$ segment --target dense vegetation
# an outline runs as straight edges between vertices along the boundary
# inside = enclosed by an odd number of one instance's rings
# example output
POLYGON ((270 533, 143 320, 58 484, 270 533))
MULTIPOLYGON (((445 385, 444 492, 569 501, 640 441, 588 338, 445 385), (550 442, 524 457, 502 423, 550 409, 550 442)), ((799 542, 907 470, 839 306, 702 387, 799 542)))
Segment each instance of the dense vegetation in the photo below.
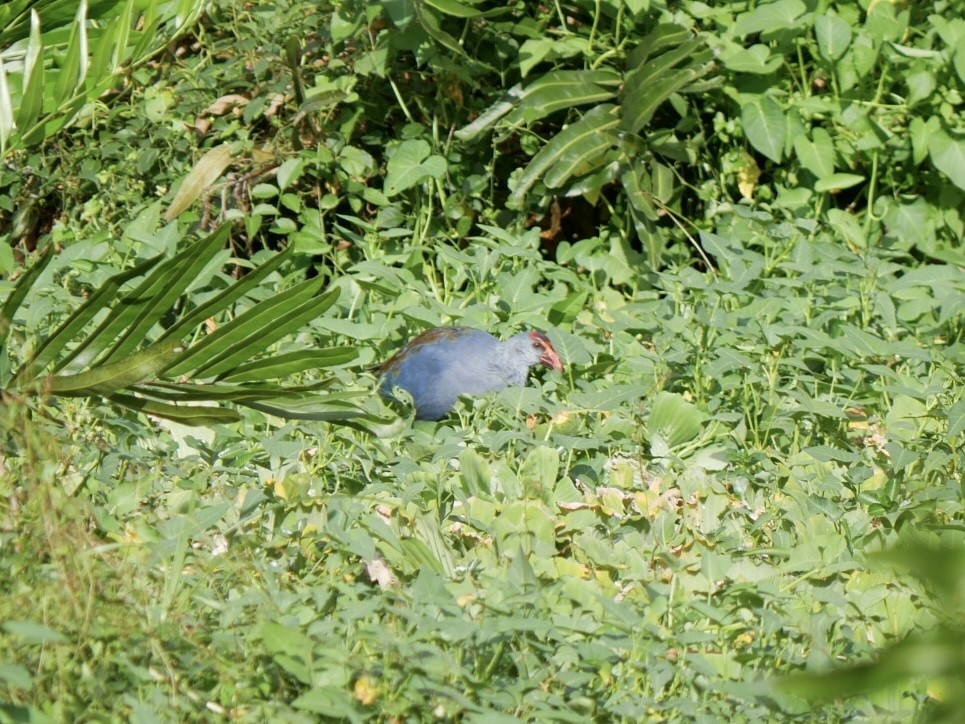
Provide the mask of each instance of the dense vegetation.
POLYGON ((610 0, 507 4, 478 0, 197 2, 15 1, 0 7, 0 705, 0 720, 91 719, 386 720, 951 719, 965 706, 965 518, 963 514, 965 238, 965 3, 804 0, 713 4, 610 0), (377 398, 369 369, 421 329, 448 322, 486 328, 503 337, 528 326, 545 329, 567 364, 565 373, 461 404, 451 419, 427 424, 377 398))

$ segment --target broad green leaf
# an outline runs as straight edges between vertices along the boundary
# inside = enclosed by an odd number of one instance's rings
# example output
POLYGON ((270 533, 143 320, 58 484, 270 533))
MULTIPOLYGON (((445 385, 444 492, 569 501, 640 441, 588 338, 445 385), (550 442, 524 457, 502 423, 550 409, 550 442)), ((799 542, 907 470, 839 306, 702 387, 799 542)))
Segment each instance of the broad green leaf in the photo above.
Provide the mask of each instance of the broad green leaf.
POLYGON ((578 164, 585 162, 589 163, 598 158, 605 149, 615 143, 617 138, 614 132, 620 122, 616 115, 618 108, 612 105, 606 104, 595 107, 588 112, 578 121, 572 124, 551 139, 533 158, 518 179, 512 198, 515 203, 520 203, 532 186, 558 163, 565 159, 565 165, 553 175, 558 184, 564 182, 566 169, 575 170, 578 164))
POLYGON ((388 160, 384 190, 386 195, 390 197, 410 188, 428 178, 439 178, 445 173, 446 167, 445 161, 439 156, 430 156, 431 148, 427 142, 421 139, 411 139, 402 142, 388 160))
POLYGON ((107 397, 111 402, 142 413, 170 420, 181 424, 195 426, 207 426, 231 423, 240 420, 240 414, 236 411, 231 409, 218 407, 197 405, 180 405, 167 403, 123 393, 115 393, 107 397))
POLYGON ((560 457, 559 452, 554 448, 546 446, 540 446, 534 448, 528 453, 521 466, 518 475, 523 484, 527 486, 531 492, 539 493, 540 491, 549 492, 554 488, 559 475, 560 457))
POLYGON ((806 29, 807 25, 800 20, 800 16, 807 12, 807 6, 800 0, 777 0, 773 2, 759 4, 751 10, 738 15, 731 31, 738 37, 760 33, 766 34, 781 30, 795 30, 802 34, 806 29))
POLYGON ((852 33, 849 23, 837 15, 821 14, 815 20, 815 30, 819 51, 826 60, 833 62, 837 61, 843 56, 851 42, 852 33))
POLYGON ((736 46, 721 55, 720 60, 725 67, 734 72, 767 75, 776 71, 784 61, 783 57, 776 54, 772 55, 769 47, 762 44, 756 44, 748 48, 736 46))
POLYGON ((812 130, 812 140, 805 135, 797 135, 793 140, 793 148, 801 164, 819 179, 831 176, 834 172, 834 145, 829 133, 821 127, 812 130))
POLYGON ((677 394, 666 392, 660 392, 652 402, 651 409, 648 420, 648 429, 651 435, 660 435, 671 449, 691 441, 699 435, 706 416, 694 405, 677 394))
POLYGON ((459 456, 460 466, 459 465, 460 477, 467 497, 489 496, 491 490, 490 485, 492 477, 491 469, 485 459, 474 450, 467 447, 459 456))
POLYGON ((71 375, 55 375, 48 378, 50 388, 54 393, 66 395, 89 395, 93 394, 108 395, 142 381, 153 379, 176 358, 182 353, 178 340, 172 340, 156 343, 123 359, 103 365, 98 365, 87 371, 71 375))
POLYGON ((283 377, 310 369, 316 369, 341 365, 354 360, 358 355, 357 350, 351 347, 335 347, 322 350, 304 350, 276 356, 263 360, 239 366, 228 374, 221 378, 221 382, 232 383, 255 382, 283 377))
POLYGON ((24 620, 7 620, 2 625, 3 630, 8 634, 15 637, 24 643, 29 645, 66 643, 68 639, 62 634, 49 626, 34 621, 24 620))
POLYGON ((928 138, 928 145, 929 155, 934 166, 945 175, 960 189, 965 190, 965 140, 950 137, 942 128, 936 128, 928 138))
POLYGON ((787 126, 784 114, 779 104, 768 96, 756 96, 742 106, 741 112, 744 130, 748 140, 754 148, 778 164, 782 158, 786 140, 787 126))
POLYGON ((965 432, 965 400, 960 400, 953 405, 947 410, 948 427, 946 435, 946 439, 950 441, 965 432))
POLYGON ((186 210, 221 176, 231 163, 232 157, 231 144, 222 144, 211 149, 197 161, 180 186, 164 216, 165 221, 170 221, 178 217, 186 210))

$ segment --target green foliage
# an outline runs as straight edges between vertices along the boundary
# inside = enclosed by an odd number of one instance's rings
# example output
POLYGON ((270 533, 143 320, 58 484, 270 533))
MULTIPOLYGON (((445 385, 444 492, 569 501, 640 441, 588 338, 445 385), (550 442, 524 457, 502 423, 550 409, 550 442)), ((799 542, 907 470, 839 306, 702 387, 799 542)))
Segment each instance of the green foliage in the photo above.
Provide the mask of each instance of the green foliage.
POLYGON ((340 295, 337 289, 318 295, 324 279, 307 280, 251 306, 201 339, 185 345, 203 321, 212 322, 254 290, 291 255, 280 253, 192 308, 161 330, 157 329, 162 318, 170 318, 176 305, 184 309, 184 296, 189 287, 207 287, 213 272, 212 263, 225 245, 230 227, 224 227, 162 262, 159 256, 111 277, 44 339, 16 326, 16 315, 53 257, 50 246, 30 270, 21 276, 0 312, 0 355, 7 359, 5 343, 12 329, 26 350, 17 368, 0 369, 0 384, 5 394, 24 395, 34 390, 56 396, 101 396, 119 405, 184 424, 206 425, 240 420, 235 410, 197 404, 206 401, 229 401, 286 416, 287 398, 301 419, 344 421, 366 416, 347 396, 311 394, 311 386, 281 387, 273 381, 308 367, 319 368, 352 361, 356 355, 348 346, 335 350, 294 352, 273 360, 250 361, 330 308, 340 295), (127 290, 123 286, 140 277, 140 283, 127 290))
POLYGON ((963 467, 965 420, 959 167, 960 29, 947 4, 761 2, 754 4, 599 2, 493 4, 460 0, 321 4, 290 0, 269 4, 214 2, 185 42, 130 72, 125 92, 8 164, 0 191, 2 248, 0 386, 9 391, 0 410, 0 706, 10 719, 228 718, 257 721, 478 719, 571 720, 936 720, 961 710, 963 467), (544 329, 567 364, 565 375, 537 372, 529 386, 464 401, 440 424, 385 418, 368 369, 425 327, 452 323, 484 327, 503 337, 528 326, 544 329), (176 405, 178 422, 130 412, 176 405), (318 424, 350 410, 358 425, 318 424), (31 398, 37 386, 76 394, 31 398), (186 233, 193 224, 231 236, 186 233))
POLYGON ((21 147, 36 146, 75 120, 85 105, 96 100, 116 83, 122 70, 142 64, 195 22, 203 4, 198 0, 184 0, 164 4, 133 0, 110 2, 82 0, 78 4, 54 1, 14 0, 0 10, 0 157, 21 147))

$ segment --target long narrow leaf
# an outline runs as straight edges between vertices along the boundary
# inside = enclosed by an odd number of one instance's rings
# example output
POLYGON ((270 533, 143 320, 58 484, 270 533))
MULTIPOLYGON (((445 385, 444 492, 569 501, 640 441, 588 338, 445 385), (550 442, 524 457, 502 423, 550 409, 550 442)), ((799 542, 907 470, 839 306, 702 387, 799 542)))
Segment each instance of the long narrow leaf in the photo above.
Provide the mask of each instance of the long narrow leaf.
POLYGON ((319 385, 287 387, 282 388, 276 385, 246 385, 211 383, 171 382, 159 382, 155 381, 136 385, 133 390, 147 398, 178 402, 201 402, 226 401, 235 402, 268 398, 297 397, 307 392, 313 392, 319 390, 319 385))
POLYGON ((470 140, 490 129, 503 117, 517 106, 522 99, 524 92, 521 85, 517 84, 508 90, 502 98, 491 106, 470 124, 456 132, 455 136, 462 140, 470 140))
POLYGON ((107 398, 112 402, 136 411, 173 421, 181 424, 193 426, 206 426, 230 423, 240 420, 240 415, 236 410, 214 406, 178 405, 146 399, 123 393, 116 393, 107 398))
POLYGON ((368 413, 355 405, 348 399, 325 395, 315 395, 297 400, 265 401, 252 401, 240 403, 245 406, 262 412, 286 419, 292 419, 334 422, 353 420, 371 417, 368 413))
POLYGON ((218 314, 230 307, 233 303, 253 289, 266 277, 275 270, 294 253, 294 246, 291 246, 282 252, 272 257, 219 294, 185 315, 166 331, 161 338, 182 336, 205 320, 218 314))
POLYGON ((236 367, 231 373, 221 378, 221 382, 232 383, 255 382, 280 378, 310 369, 317 369, 344 364, 357 358, 359 352, 351 347, 336 347, 322 350, 304 350, 276 356, 236 367))
POLYGON ((606 101, 616 96, 618 88, 622 81, 621 75, 613 70, 591 70, 587 71, 556 71, 548 73, 526 87, 518 111, 505 118, 505 124, 515 124, 517 118, 531 123, 559 110, 606 101))
POLYGON ((253 356, 262 352, 281 338, 296 331, 309 321, 317 317, 333 304, 339 294, 339 289, 333 289, 321 297, 309 299, 301 304, 285 311, 267 328, 255 331, 242 341, 198 369, 197 374, 216 378, 221 375, 230 372, 253 356))
POLYGON ((24 60, 23 88, 20 107, 17 112, 16 125, 20 128, 27 128, 34 124, 43 111, 44 91, 44 69, 43 46, 40 29, 40 18, 35 11, 31 11, 31 30, 27 49, 24 60))
POLYGON ((66 320, 38 348, 28 361, 24 363, 15 375, 15 384, 20 384, 44 370, 66 347, 99 312, 108 307, 119 289, 130 280, 144 275, 162 259, 160 255, 148 260, 131 269, 113 276, 105 282, 66 320))
POLYGON ((14 316, 33 285, 49 263, 53 257, 53 245, 48 245, 37 261, 19 278, 13 291, 8 297, 0 313, 0 351, 4 348, 14 316))
POLYGON ((185 257, 183 263, 173 266, 167 274, 158 275, 157 284, 157 292, 146 307, 102 361, 106 362, 125 356, 141 345, 147 334, 157 321, 173 307, 177 300, 191 284, 197 282, 199 273, 224 246, 230 231, 230 225, 224 225, 204 239, 191 247, 192 252, 185 257))
POLYGON ((87 396, 92 394, 107 395, 131 386, 141 381, 153 379, 181 353, 178 340, 173 339, 154 344, 121 360, 108 364, 96 366, 91 370, 71 375, 48 377, 50 389, 57 394, 87 396))
POLYGON ((320 302, 326 298, 312 299, 324 282, 320 277, 302 283, 257 304, 189 349, 164 372, 168 378, 189 374, 195 375, 202 369, 222 360, 228 355, 236 355, 239 345, 251 344, 255 346, 248 355, 249 359, 260 352, 266 345, 261 345, 260 340, 276 328, 279 318, 287 308, 297 307, 307 301, 320 302))
MULTIPOLYGON (((674 93, 682 89, 690 83, 711 71, 714 66, 709 61, 699 65, 690 66, 643 85, 628 77, 623 102, 622 127, 633 133, 639 132, 650 120, 658 107, 674 93)), ((709 52, 701 58, 709 58, 709 52)))
POLYGON ((611 104, 605 104, 592 109, 582 118, 569 126, 555 136, 535 155, 521 175, 511 198, 519 204, 536 181, 540 178, 570 150, 582 143, 591 141, 599 134, 605 134, 618 126, 620 121, 616 115, 617 107, 611 104))
POLYGON ((186 267, 199 254, 206 256, 211 252, 216 240, 220 243, 219 231, 196 244, 192 245, 157 267, 152 274, 133 290, 124 295, 114 307, 112 312, 85 341, 57 363, 55 371, 63 369, 70 363, 76 361, 75 366, 83 366, 91 362, 111 347, 125 331, 143 315, 150 312, 159 295, 163 295, 169 286, 179 281, 178 272, 186 267))
POLYGON ((54 99, 57 106, 63 106, 75 93, 86 74, 87 54, 82 55, 82 49, 86 47, 86 20, 87 0, 81 0, 78 5, 63 63, 58 74, 54 89, 54 99))
POLYGON ((4 63, 0 60, 0 156, 6 155, 8 145, 14 130, 14 110, 6 73, 4 63))

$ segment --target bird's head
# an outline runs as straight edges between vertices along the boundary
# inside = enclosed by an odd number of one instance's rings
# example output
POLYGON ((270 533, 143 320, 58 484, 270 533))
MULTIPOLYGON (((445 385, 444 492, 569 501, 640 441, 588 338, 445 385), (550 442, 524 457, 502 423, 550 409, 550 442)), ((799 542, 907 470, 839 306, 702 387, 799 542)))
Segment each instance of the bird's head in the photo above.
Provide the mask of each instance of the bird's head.
POLYGON ((536 356, 536 361, 549 369, 553 369, 562 373, 564 368, 560 358, 547 336, 541 332, 533 330, 528 333, 528 338, 536 356))

